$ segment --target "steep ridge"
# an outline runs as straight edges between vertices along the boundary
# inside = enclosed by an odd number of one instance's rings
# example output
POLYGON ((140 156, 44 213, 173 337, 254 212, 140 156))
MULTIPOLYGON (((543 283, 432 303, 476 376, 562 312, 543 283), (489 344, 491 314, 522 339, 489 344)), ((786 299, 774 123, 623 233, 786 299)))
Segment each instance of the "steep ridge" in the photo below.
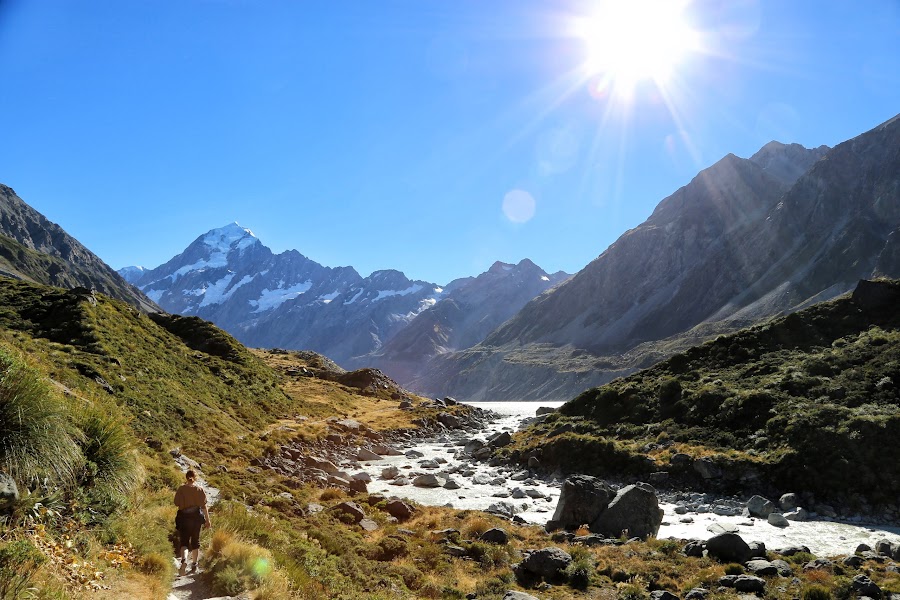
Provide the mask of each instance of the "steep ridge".
POLYGON ((858 279, 897 273, 900 179, 900 121, 896 118, 833 149, 800 150, 796 145, 769 144, 748 161, 729 154, 661 203, 646 222, 625 234, 572 279, 533 301, 479 345, 458 354, 435 356, 428 374, 411 385, 419 391, 432 394, 451 394, 466 398, 567 398, 707 338, 847 292, 858 279), (806 169, 795 182, 790 178, 806 169))
POLYGON ((70 289, 78 287, 94 289, 106 295, 129 303, 145 311, 154 312, 159 310, 158 306, 130 284, 77 240, 69 235, 58 225, 52 222, 28 205, 8 186, 0 184, 0 274, 28 281, 70 289))
POLYGON ((436 355, 467 348, 480 342, 493 330, 520 310, 527 302, 570 276, 562 271, 550 275, 527 258, 514 265, 497 261, 485 272, 475 277, 449 284, 441 300, 421 313, 386 344, 382 350, 357 360, 377 366, 402 383, 410 381, 422 373, 428 360, 436 355))

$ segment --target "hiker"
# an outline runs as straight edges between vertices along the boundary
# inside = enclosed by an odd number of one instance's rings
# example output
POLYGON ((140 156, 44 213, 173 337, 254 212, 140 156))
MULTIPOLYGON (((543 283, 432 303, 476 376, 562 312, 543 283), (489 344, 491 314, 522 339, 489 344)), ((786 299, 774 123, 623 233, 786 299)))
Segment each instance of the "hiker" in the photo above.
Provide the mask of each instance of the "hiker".
POLYGON ((196 474, 192 469, 185 472, 186 482, 178 488, 174 498, 174 502, 178 508, 175 521, 179 536, 179 554, 181 562, 178 575, 184 575, 187 567, 187 551, 190 550, 191 564, 191 572, 196 572, 198 560, 200 531, 203 525, 210 526, 210 520, 207 505, 207 499, 205 491, 196 484, 196 474))

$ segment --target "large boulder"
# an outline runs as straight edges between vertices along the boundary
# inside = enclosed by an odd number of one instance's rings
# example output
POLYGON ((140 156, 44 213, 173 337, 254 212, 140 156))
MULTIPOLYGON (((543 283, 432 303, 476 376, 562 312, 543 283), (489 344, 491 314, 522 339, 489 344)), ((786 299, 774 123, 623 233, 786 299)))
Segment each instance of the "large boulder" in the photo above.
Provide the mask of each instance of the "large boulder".
POLYGON ((382 456, 365 448, 361 448, 357 453, 356 458, 359 461, 370 461, 381 460, 382 456))
POLYGON ((348 516, 354 524, 358 523, 365 517, 365 513, 360 505, 354 502, 343 502, 336 505, 330 509, 332 512, 341 513, 348 516))
POLYGON ((704 458, 696 459, 693 463, 693 468, 704 480, 722 478, 722 469, 717 465, 709 457, 702 457, 704 458))
POLYGON ((5 473, 0 472, 0 511, 4 511, 7 510, 19 500, 19 492, 16 484, 12 477, 5 473))
POLYGON ((444 484, 438 477, 433 474, 425 474, 415 477, 412 482, 414 486, 430 488, 440 487, 444 484))
POLYGON ((766 519, 769 515, 776 510, 776 505, 769 500, 759 495, 755 495, 747 501, 747 508, 750 516, 766 519))
POLYGON ((544 578, 553 578, 567 567, 573 560, 569 554, 557 547, 549 547, 535 551, 528 555, 521 563, 521 567, 529 572, 544 578))
POLYGON ((504 431, 493 436, 488 440, 488 443, 491 447, 496 448, 504 447, 508 445, 512 442, 512 438, 509 432, 504 431))
POLYGON ((452 429, 456 429, 461 428, 462 424, 459 418, 452 414, 444 412, 440 412, 436 417, 439 422, 448 428, 452 429))
POLYGON ((799 505, 799 498, 798 494, 794 493, 784 493, 780 498, 779 503, 781 508, 783 512, 788 512, 796 509, 799 505))
POLYGON ((408 504, 400 500, 390 500, 384 507, 384 511, 396 518, 400 521, 404 521, 408 519, 413 515, 414 509, 408 504))
POLYGON ((616 494, 614 490, 605 482, 594 477, 583 475, 576 475, 565 480, 552 520, 559 527, 567 529, 575 529, 584 524, 591 525, 607 507, 616 494))
POLYGON ((480 540, 493 544, 504 545, 508 544, 509 540, 509 535, 503 528, 490 528, 480 535, 480 540))
POLYGON ((638 483, 621 488, 608 506, 590 525, 590 531, 612 537, 618 537, 627 531, 627 537, 638 537, 643 539, 657 534, 662 522, 664 511, 660 508, 654 487, 645 483, 638 483))
POLYGON ((747 543, 737 533, 721 533, 710 538, 706 543, 706 548, 708 555, 722 562, 734 562, 743 564, 753 558, 753 552, 747 543))
POLYGON ((510 590, 505 593, 502 600, 539 600, 538 598, 532 595, 522 592, 510 590))

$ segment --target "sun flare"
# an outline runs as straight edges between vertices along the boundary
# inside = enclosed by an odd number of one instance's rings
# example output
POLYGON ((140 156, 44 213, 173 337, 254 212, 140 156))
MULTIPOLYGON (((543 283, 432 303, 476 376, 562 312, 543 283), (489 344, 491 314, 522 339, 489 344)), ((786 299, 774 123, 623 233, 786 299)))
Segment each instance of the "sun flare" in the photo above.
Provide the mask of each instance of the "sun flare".
POLYGON ((698 49, 698 34, 690 26, 685 17, 686 2, 682 0, 607 0, 598 6, 597 11, 579 21, 577 34, 585 42, 587 54, 583 67, 587 75, 600 77, 600 84, 622 95, 630 95, 638 84, 648 80, 663 87, 688 54, 698 49))

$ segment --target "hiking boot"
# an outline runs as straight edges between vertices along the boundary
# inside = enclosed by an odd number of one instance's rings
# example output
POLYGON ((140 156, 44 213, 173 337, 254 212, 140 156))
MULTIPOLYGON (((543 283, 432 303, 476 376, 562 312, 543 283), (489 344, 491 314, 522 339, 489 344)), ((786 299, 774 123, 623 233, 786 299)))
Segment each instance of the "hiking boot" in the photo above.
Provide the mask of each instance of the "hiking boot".
POLYGON ((191 564, 190 573, 192 573, 192 574, 196 572, 198 568, 198 563, 196 562, 194 562, 191 564))
POLYGON ((186 572, 187 564, 187 560, 183 559, 181 562, 179 569, 179 576, 184 576, 186 572))

